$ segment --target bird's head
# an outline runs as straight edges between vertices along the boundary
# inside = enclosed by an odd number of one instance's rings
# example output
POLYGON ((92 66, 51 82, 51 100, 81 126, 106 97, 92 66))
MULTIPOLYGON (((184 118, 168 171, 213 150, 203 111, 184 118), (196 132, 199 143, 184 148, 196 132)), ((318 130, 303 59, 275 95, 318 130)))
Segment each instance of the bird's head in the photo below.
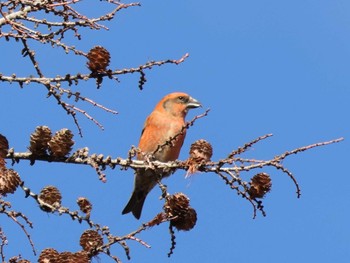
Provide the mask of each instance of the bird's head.
POLYGON ((156 108, 158 110, 165 111, 176 117, 185 117, 189 109, 197 108, 202 106, 200 102, 192 97, 185 93, 180 92, 177 92, 166 95, 157 105, 156 108))

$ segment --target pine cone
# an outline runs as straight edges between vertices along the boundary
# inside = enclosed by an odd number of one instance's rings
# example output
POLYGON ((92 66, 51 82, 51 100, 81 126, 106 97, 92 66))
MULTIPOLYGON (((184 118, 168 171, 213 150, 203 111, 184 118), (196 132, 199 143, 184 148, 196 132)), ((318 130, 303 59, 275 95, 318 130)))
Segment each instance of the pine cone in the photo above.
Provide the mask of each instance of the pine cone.
POLYGON ((186 162, 189 167, 186 176, 188 176, 193 173, 197 172, 199 166, 203 165, 208 162, 209 162, 211 158, 213 153, 213 149, 210 143, 205 140, 201 139, 193 143, 190 148, 190 153, 189 151, 190 156, 187 160, 186 162))
POLYGON ((210 143, 203 139, 199 139, 201 140, 198 140, 191 145, 190 152, 190 157, 193 158, 206 162, 210 161, 210 157, 211 158, 213 153, 213 149, 210 143))
POLYGON ((248 192, 251 198, 263 198, 265 194, 269 192, 271 190, 272 182, 271 184, 271 179, 269 175, 265 173, 257 173, 251 180, 250 185, 251 185, 248 192))
POLYGON ((38 262, 39 263, 58 263, 59 261, 59 254, 55 249, 51 248, 43 249, 39 257, 38 262))
POLYGON ((0 158, 0 174, 4 173, 6 171, 6 167, 5 166, 6 163, 5 158, 4 160, 1 156, 0 158))
POLYGON ((0 134, 0 158, 5 158, 8 152, 9 146, 9 145, 8 141, 6 137, 0 134))
POLYGON ((168 217, 173 217, 177 216, 185 211, 186 211, 189 206, 189 198, 185 195, 182 193, 176 193, 176 194, 168 196, 164 207, 164 211, 167 213, 168 217))
POLYGON ((88 254, 86 251, 81 251, 74 253, 72 257, 73 261, 70 262, 74 263, 88 263, 90 262, 88 254))
POLYGON ((52 186, 45 186, 41 191, 38 197, 38 199, 44 203, 40 206, 43 211, 48 212, 53 212, 53 211, 61 206, 61 201, 62 197, 59 191, 56 187, 52 186))
POLYGON ((92 72, 93 73, 102 73, 106 71, 108 66, 110 62, 110 54, 104 47, 100 46, 95 46, 88 52, 87 57, 89 61, 87 62, 87 66, 92 72))
POLYGON ((175 219, 171 219, 171 224, 179 230, 187 231, 191 229, 195 226, 197 220, 197 216, 196 212, 193 208, 189 206, 189 200, 186 195, 179 193, 169 196, 168 196, 164 206, 164 210, 168 217, 175 219))
POLYGON ((3 169, 1 170, 0 171, 0 195, 5 195, 10 193, 11 194, 15 192, 21 181, 21 180, 18 173, 12 169, 3 169))
POLYGON ((102 237, 97 231, 93 230, 87 230, 81 235, 80 240, 80 244, 84 251, 88 252, 89 253, 93 256, 97 255, 99 252, 94 250, 103 245, 103 239, 102 237))
POLYGON ((71 252, 62 252, 61 254, 60 252, 58 259, 58 263, 72 263, 76 262, 74 260, 74 254, 71 252))
POLYGON ((35 131, 31 134, 30 139, 30 145, 28 148, 31 153, 35 156, 43 156, 47 155, 48 143, 51 139, 52 135, 50 128, 46 126, 38 126, 35 131))
POLYGON ((57 263, 89 263, 89 258, 87 253, 83 251, 80 251, 76 253, 68 252, 64 252, 60 253, 58 259, 57 263))
POLYGON ((195 210, 191 207, 190 206, 184 215, 176 219, 171 222, 173 226, 177 228, 179 230, 188 231, 192 229, 195 225, 197 220, 197 214, 195 210))
POLYGON ((72 141, 73 136, 72 132, 70 130, 66 129, 61 129, 61 130, 55 133, 55 134, 48 143, 50 155, 56 158, 62 158, 69 154, 71 150, 74 143, 73 139, 72 141))
POLYGON ((80 209, 82 212, 87 214, 87 217, 89 217, 92 209, 92 205, 90 201, 86 198, 84 197, 80 197, 79 199, 78 197, 77 204, 79 205, 80 209))
POLYGON ((5 136, 4 136, 0 134, 0 173, 3 173, 6 168, 5 167, 6 162, 4 158, 5 158, 8 152, 9 146, 8 141, 5 136))
MULTIPOLYGON (((25 259, 21 259, 20 260, 21 256, 14 256, 10 258, 9 257, 8 263, 29 263, 31 262, 25 259)), ((6 261, 1 261, 4 263, 6 263, 6 261)))

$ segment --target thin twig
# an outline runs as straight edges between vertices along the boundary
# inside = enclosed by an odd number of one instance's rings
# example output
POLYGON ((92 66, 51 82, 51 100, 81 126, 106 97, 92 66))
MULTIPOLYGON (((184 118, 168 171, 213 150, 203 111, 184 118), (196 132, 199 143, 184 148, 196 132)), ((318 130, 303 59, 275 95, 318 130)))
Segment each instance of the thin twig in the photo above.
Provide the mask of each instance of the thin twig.
MULTIPOLYGON (((0 73, 0 81, 13 83, 12 82, 24 83, 29 82, 44 84, 55 83, 72 82, 79 80, 84 80, 93 79, 96 77, 91 74, 79 74, 79 73, 75 75, 67 74, 65 76, 47 77, 38 77, 40 78, 30 76, 26 77, 9 76, 5 76, 0 73)), ((131 68, 119 69, 112 71, 108 73, 101 73, 100 76, 103 77, 107 77, 115 75, 119 75, 132 74, 136 72, 139 72, 146 69, 150 69, 156 66, 161 66, 165 64, 178 64, 183 62, 188 56, 186 53, 184 56, 177 60, 168 59, 166 60, 154 61, 148 62, 136 68, 131 68)))

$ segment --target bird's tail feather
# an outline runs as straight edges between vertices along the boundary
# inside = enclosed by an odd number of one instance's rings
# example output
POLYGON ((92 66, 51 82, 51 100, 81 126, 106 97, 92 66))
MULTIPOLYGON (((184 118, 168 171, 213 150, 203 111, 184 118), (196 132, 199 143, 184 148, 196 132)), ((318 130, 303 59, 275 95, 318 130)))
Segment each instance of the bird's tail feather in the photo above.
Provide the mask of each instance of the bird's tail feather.
POLYGON ((123 208, 122 214, 126 214, 130 212, 134 215, 136 219, 138 219, 140 218, 143 206, 144 203, 147 195, 145 194, 136 193, 136 191, 134 191, 130 199, 124 209, 123 208))

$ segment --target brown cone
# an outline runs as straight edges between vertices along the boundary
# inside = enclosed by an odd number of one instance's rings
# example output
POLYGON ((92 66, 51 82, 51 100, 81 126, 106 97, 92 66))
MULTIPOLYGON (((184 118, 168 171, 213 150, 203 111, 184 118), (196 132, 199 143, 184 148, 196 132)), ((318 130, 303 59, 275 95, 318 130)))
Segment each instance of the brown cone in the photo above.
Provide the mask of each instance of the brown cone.
POLYGON ((269 175, 265 173, 257 173, 251 180, 250 185, 251 185, 248 192, 251 198, 263 198, 267 192, 268 193, 271 189, 272 183, 271 184, 271 179, 269 175))
POLYGON ((5 158, 4 160, 1 156, 0 158, 0 174, 4 173, 6 170, 6 166, 5 168, 6 163, 5 158))
POLYGON ((98 254, 98 252, 94 250, 103 245, 103 239, 102 237, 97 231, 93 230, 87 230, 81 235, 80 240, 80 244, 84 251, 88 252, 89 253, 94 256, 98 254))
POLYGON ((72 257, 73 261, 71 262, 78 263, 88 263, 90 262, 88 254, 86 251, 81 251, 74 253, 72 257))
POLYGON ((74 260, 74 254, 71 252, 63 252, 59 254, 58 261, 57 263, 72 263, 76 262, 74 260))
POLYGON ((41 191, 38 197, 39 200, 45 203, 41 204, 41 209, 45 211, 46 212, 53 212, 53 211, 61 206, 61 201, 62 197, 61 194, 58 189, 54 186, 45 186, 41 191))
POLYGON ((108 66, 110 62, 110 54, 104 47, 100 46, 96 46, 91 49, 87 55, 88 60, 87 65, 88 68, 94 73, 102 73, 106 71, 108 66))
POLYGON ((2 170, 6 169, 5 166, 6 162, 4 158, 5 158, 8 152, 9 146, 8 142, 5 136, 4 136, 0 134, 0 174, 2 170))
POLYGON ((197 172, 199 166, 200 166, 210 161, 211 158, 213 153, 213 149, 210 143, 205 140, 201 139, 193 143, 190 148, 190 153, 189 151, 190 156, 187 160, 186 162, 189 167, 188 171, 187 176, 196 172, 197 172))
POLYGON ((58 263, 59 261, 59 254, 55 249, 51 248, 43 249, 39 257, 38 262, 39 263, 58 263))
POLYGON ((21 182, 21 180, 17 172, 12 169, 1 169, 0 172, 0 195, 13 194, 21 182))
POLYGON ((179 230, 187 231, 191 229, 195 226, 197 220, 197 216, 196 212, 193 208, 189 206, 189 200, 186 195, 182 193, 178 193, 167 197, 164 207, 164 210, 167 216, 174 219, 171 220, 171 224, 179 230))
POLYGON ((72 141, 73 136, 72 132, 70 130, 66 129, 61 129, 61 130, 55 133, 55 134, 48 143, 50 155, 56 158, 60 158, 64 157, 69 154, 71 150, 74 143, 73 139, 72 141))
POLYGON ((59 254, 57 263, 89 263, 89 258, 87 253, 83 251, 80 251, 76 253, 68 252, 63 252, 59 254))
POLYGON ((6 137, 0 134, 0 158, 5 158, 8 152, 9 146, 9 145, 8 141, 6 137))
POLYGON ((195 225, 197 220, 197 214, 195 210, 191 207, 189 207, 185 214, 181 217, 172 221, 172 225, 178 229, 179 230, 188 231, 192 229, 195 225))
POLYGON ((31 153, 35 156, 43 156, 47 155, 48 143, 50 141, 52 134, 50 128, 46 126, 38 126, 35 131, 31 134, 30 139, 30 145, 28 148, 31 153))

